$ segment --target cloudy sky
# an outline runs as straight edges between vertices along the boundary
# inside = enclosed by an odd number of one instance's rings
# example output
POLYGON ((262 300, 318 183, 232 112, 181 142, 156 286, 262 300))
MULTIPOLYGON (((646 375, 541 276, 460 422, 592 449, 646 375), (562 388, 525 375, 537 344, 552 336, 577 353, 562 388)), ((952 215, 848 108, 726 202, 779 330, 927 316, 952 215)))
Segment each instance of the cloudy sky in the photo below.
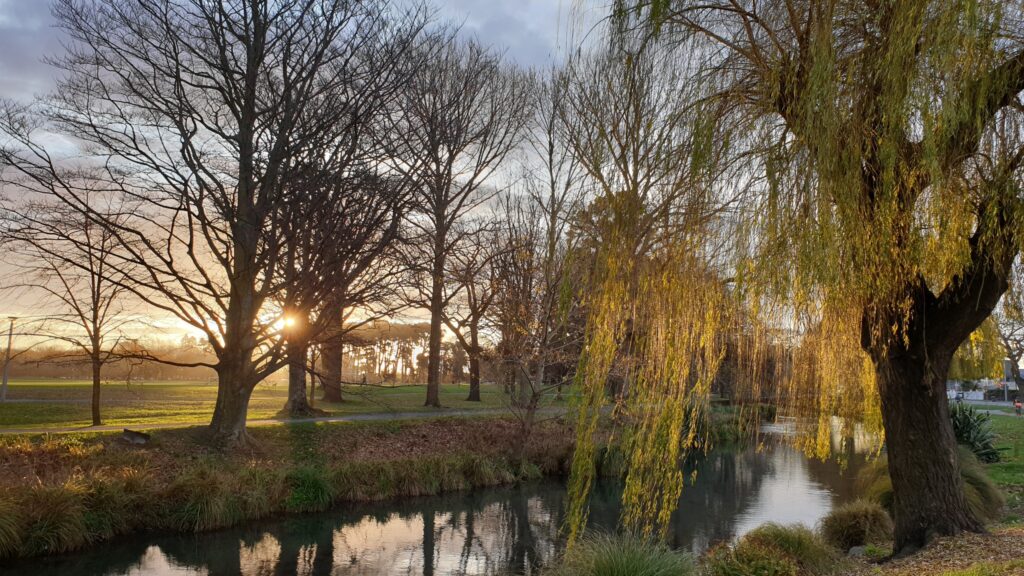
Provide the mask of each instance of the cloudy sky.
MULTIPOLYGON (((502 52, 510 59, 524 66, 544 67, 553 61, 560 61, 569 47, 607 13, 608 0, 429 0, 436 9, 436 21, 453 23, 461 26, 462 35, 472 36, 502 52)), ((36 94, 45 93, 53 87, 55 70, 44 62, 44 58, 62 53, 61 33, 50 13, 50 0, 0 0, 0 97, 26 101, 36 94)), ((38 295, 28 291, 15 295, 5 295, 0 318, 13 314, 24 318, 33 316, 38 295)), ((176 334, 176 320, 168 320, 169 334, 176 334)), ((0 266, 0 277, 6 272, 0 266)), ((415 0, 392 0, 398 2, 415 0)))
MULTIPOLYGON (((541 66, 559 57, 572 42, 570 35, 573 30, 585 29, 585 22, 592 22, 602 15, 609 0, 436 0, 432 3, 437 9, 438 19, 463 24, 463 34, 474 35, 483 42, 504 50, 508 57, 525 66, 541 66)), ((52 84, 53 70, 41 61, 45 56, 59 53, 62 49, 59 32, 54 27, 47 0, 0 0, 0 97, 25 98, 47 90, 52 84)))

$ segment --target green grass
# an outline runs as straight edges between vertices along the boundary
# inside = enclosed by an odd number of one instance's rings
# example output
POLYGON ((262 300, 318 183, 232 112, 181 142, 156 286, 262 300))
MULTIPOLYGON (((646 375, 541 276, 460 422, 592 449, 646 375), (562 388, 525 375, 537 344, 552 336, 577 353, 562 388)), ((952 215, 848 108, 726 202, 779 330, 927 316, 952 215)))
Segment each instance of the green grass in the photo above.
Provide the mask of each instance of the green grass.
MULTIPOLYGON (((216 385, 212 383, 192 382, 151 382, 131 384, 113 382, 102 385, 102 410, 104 425, 143 427, 149 424, 206 424, 211 418, 216 397, 216 385)), ((60 427, 88 427, 91 423, 90 400, 91 384, 85 381, 41 380, 11 382, 7 398, 38 400, 42 402, 0 404, 0 428, 30 429, 60 427)), ((397 412, 423 413, 437 410, 423 406, 426 386, 376 387, 347 386, 343 393, 345 401, 341 403, 327 403, 314 400, 314 406, 333 416, 397 412)), ((447 384, 441 386, 441 401, 444 408, 461 410, 498 409, 507 406, 507 397, 498 386, 484 385, 481 392, 481 402, 467 402, 468 385, 447 384)), ((257 387, 251 399, 248 416, 250 420, 278 418, 286 399, 287 390, 285 383, 266 383, 257 387)), ((546 405, 566 405, 566 400, 556 402, 553 397, 546 405)))
POLYGON ((987 465, 988 474, 993 481, 1002 486, 1024 486, 1024 418, 996 416, 992 418, 992 426, 997 436, 996 446, 1000 453, 1001 462, 987 465))

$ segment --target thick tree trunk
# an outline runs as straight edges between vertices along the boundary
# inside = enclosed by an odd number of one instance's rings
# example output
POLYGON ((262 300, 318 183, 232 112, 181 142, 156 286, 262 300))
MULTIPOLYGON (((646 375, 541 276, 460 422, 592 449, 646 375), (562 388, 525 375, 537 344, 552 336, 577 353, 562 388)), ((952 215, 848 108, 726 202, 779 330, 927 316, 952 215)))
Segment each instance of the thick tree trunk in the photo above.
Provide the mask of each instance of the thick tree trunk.
POLYGON ((981 254, 975 254, 975 263, 936 297, 921 277, 907 292, 908 312, 884 312, 872 314, 867 307, 862 320, 862 345, 874 362, 885 432, 889 471, 893 486, 894 552, 899 555, 910 553, 926 544, 932 537, 982 531, 984 526, 971 512, 965 499, 957 458, 956 442, 949 416, 946 384, 949 368, 955 351, 990 314, 1007 285, 1004 270, 1009 269, 1010 261, 994 261, 981 254), (896 336, 878 340, 873 337, 878 326, 886 333, 893 325, 899 329, 896 336))
POLYGON ((441 368, 441 351, 443 303, 443 277, 444 259, 442 254, 435 257, 432 273, 432 281, 430 307, 431 314, 428 355, 427 392, 425 406, 440 407, 439 391, 441 368))
POLYGON ((893 486, 895 533, 894 550, 898 553, 907 553, 922 547, 934 536, 954 535, 963 531, 981 531, 984 527, 972 514, 966 502, 957 460, 956 442, 949 416, 945 384, 952 353, 937 352, 926 358, 909 353, 892 355, 876 364, 876 374, 881 401, 889 471, 893 486))
POLYGON ((91 359, 92 381, 92 395, 91 400, 92 426, 99 426, 102 424, 100 407, 101 387, 101 375, 102 363, 98 355, 94 354, 91 359))
POLYGON ((289 415, 295 417, 302 417, 311 415, 313 410, 308 401, 306 386, 306 371, 307 349, 306 344, 299 342, 287 343, 288 367, 288 398, 285 408, 289 415))
POLYGON ((323 342, 321 350, 323 393, 323 400, 327 402, 343 402, 341 386, 342 377, 343 349, 342 337, 338 335, 332 335, 323 342))
POLYGON ((226 365, 222 363, 218 369, 218 394, 213 417, 209 428, 215 443, 225 447, 235 447, 248 445, 248 437, 245 429, 248 405, 254 385, 250 380, 248 371, 235 365, 226 365))

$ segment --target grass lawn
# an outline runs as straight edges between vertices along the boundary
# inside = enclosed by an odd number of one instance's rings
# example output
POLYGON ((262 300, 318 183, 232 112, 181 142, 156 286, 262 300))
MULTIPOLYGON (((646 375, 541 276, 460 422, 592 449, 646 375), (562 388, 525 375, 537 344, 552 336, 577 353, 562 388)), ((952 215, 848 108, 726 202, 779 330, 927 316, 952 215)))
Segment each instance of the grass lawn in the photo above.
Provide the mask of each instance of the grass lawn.
MULTIPOLYGON (((216 384, 200 382, 150 382, 127 385, 122 382, 105 383, 101 392, 103 424, 143 427, 147 424, 205 424, 212 415, 216 396, 216 384)), ((87 427, 91 422, 90 402, 91 384, 84 381, 40 380, 11 382, 8 394, 8 399, 33 401, 0 404, 0 428, 87 427)), ((314 402, 316 407, 334 416, 375 413, 416 412, 430 412, 436 409, 424 407, 425 385, 391 387, 347 386, 343 393, 345 401, 341 403, 314 402)), ((446 384, 441 389, 441 403, 448 410, 499 409, 506 406, 507 397, 498 386, 483 385, 481 402, 467 402, 468 385, 446 384)), ((285 383, 265 383, 257 387, 251 399, 248 416, 250 420, 276 418, 286 399, 287 388, 285 383)), ((563 405, 552 398, 551 404, 563 405)))

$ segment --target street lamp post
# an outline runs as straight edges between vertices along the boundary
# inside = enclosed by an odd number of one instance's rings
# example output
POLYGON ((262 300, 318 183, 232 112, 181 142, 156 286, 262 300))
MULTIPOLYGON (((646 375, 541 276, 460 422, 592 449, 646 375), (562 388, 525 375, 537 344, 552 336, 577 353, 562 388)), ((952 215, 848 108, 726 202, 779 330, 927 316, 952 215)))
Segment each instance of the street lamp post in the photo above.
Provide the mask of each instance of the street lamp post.
POLYGON ((13 334, 13 328, 16 317, 8 317, 9 323, 9 327, 7 343, 3 368, 2 375, 2 383, 0 383, 0 402, 6 402, 6 398, 8 385, 9 366, 13 334))

